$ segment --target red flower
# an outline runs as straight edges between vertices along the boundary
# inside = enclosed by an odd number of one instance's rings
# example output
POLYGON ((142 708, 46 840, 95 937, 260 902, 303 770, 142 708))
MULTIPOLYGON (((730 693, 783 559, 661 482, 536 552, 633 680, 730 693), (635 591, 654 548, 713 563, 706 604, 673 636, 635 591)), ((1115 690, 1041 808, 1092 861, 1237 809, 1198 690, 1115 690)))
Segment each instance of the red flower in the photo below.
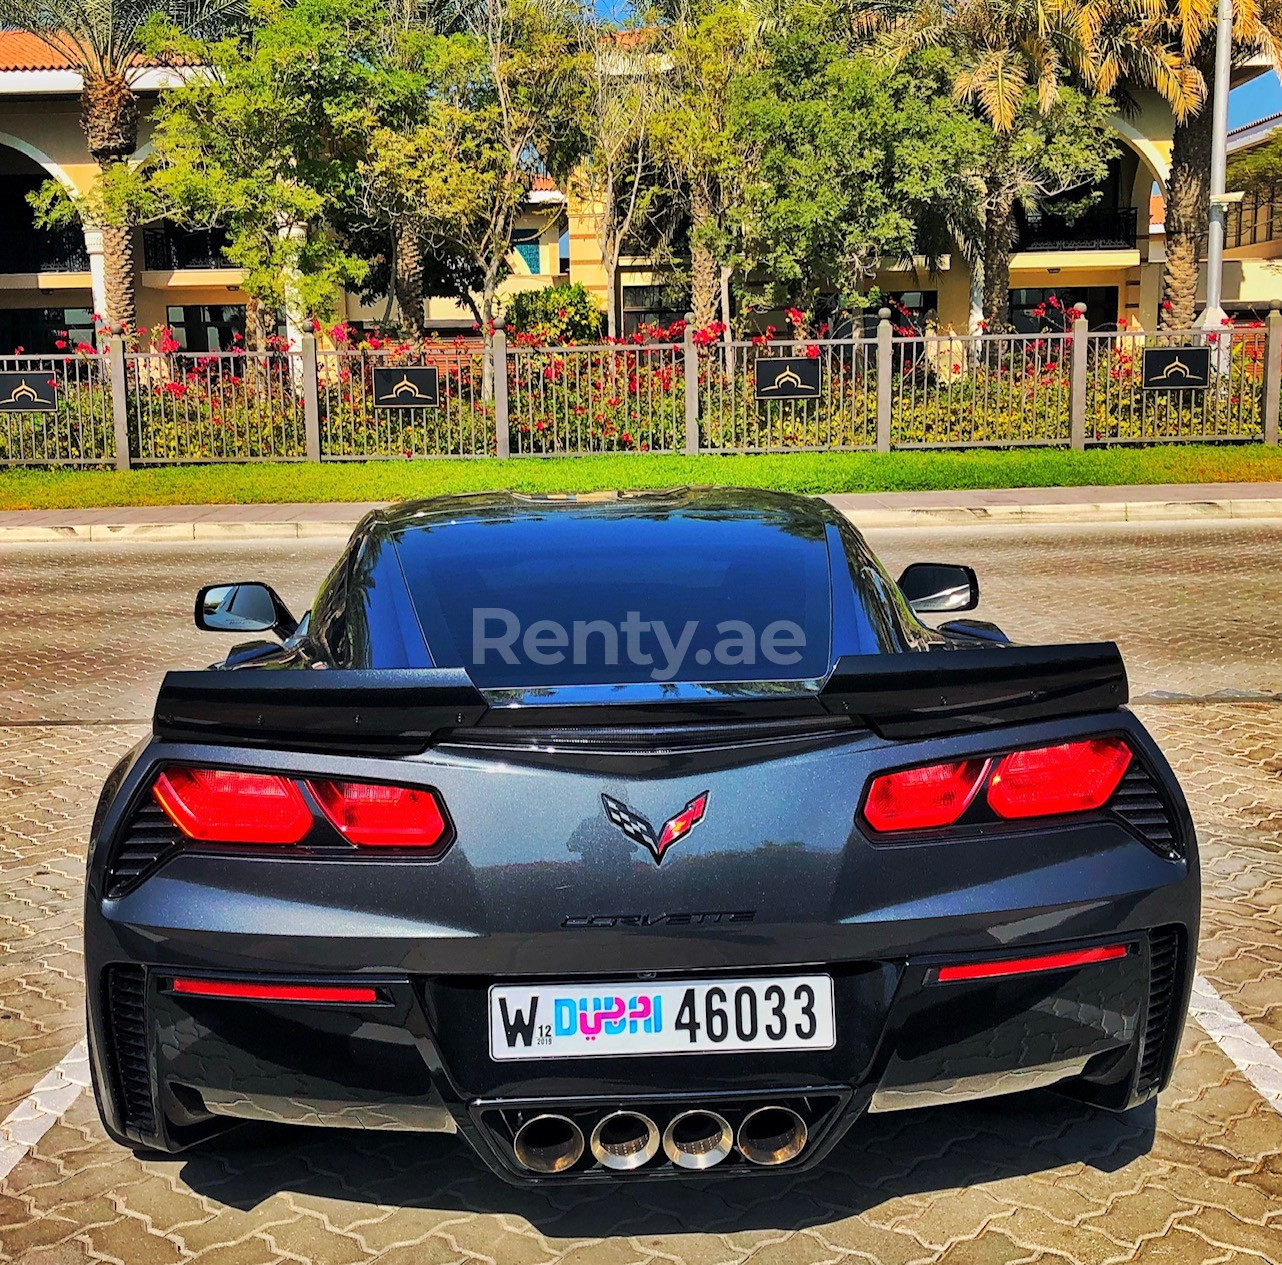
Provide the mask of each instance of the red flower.
POLYGON ((55 347, 59 350, 65 350, 68 345, 66 339, 57 339, 55 342, 55 347))

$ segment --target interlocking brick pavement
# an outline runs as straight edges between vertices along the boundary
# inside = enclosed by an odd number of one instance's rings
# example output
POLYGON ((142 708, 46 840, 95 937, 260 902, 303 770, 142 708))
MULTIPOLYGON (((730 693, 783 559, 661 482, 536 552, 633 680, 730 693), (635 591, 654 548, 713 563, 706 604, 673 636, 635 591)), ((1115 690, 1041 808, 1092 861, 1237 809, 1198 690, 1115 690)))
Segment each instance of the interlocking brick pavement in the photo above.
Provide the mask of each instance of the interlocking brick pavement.
MULTIPOLYGON (((453 1138, 267 1129, 183 1157, 135 1158, 104 1139, 88 1096, 81 1096, 0 1185, 0 1259, 25 1265, 316 1262, 638 1265, 801 1265, 805 1262, 1282 1262, 1282 1116, 1267 1104, 1210 1037, 1190 1023, 1172 1085, 1158 1103, 1119 1119, 1044 1093, 861 1121, 820 1171, 779 1180, 522 1192, 497 1181, 453 1138)), ((912 559, 964 560, 978 566, 986 595, 981 611, 1023 641, 1115 636, 1124 648, 1140 715, 1161 741, 1189 794, 1202 843, 1205 889, 1200 969, 1222 997, 1275 1048, 1282 1048, 1282 700, 1282 610, 1274 598, 1282 525, 959 530, 871 533, 892 570, 912 559)), ((190 596, 201 582, 257 575, 274 581, 299 612, 338 551, 336 541, 232 545, 6 546, 0 559, 0 1120, 57 1064, 82 1033, 78 932, 84 844, 99 785, 113 761, 143 735, 160 673, 216 658, 218 643, 190 628, 190 596)))

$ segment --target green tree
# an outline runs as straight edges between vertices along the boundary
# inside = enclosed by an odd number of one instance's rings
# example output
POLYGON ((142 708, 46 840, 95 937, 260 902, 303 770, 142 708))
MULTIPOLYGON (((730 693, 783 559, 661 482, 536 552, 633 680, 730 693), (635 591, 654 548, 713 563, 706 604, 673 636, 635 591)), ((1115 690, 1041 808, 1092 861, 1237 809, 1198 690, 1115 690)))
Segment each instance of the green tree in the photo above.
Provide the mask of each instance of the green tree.
POLYGON ((993 177, 985 194, 981 250, 985 314, 994 329, 1008 327, 1009 264, 1014 242, 1016 203, 1045 197, 1093 178, 1086 163, 1073 182, 1074 155, 1086 159, 1093 132, 1102 136, 1103 106, 1124 81, 1154 87, 1181 114, 1197 106, 1201 80, 1166 39, 1161 22, 1148 13, 1152 0, 877 0, 857 13, 856 27, 879 32, 896 57, 927 48, 944 48, 954 56, 953 94, 987 120, 994 134, 993 177), (1061 152, 1044 156, 1035 152, 1037 146, 1057 148, 1061 152))
POLYGON ((170 216, 190 226, 222 226, 228 233, 227 257, 244 270, 249 343, 258 346, 277 309, 290 308, 292 317, 331 315, 343 287, 360 283, 366 263, 346 249, 335 228, 339 212, 356 197, 358 164, 365 151, 378 31, 385 12, 377 0, 250 0, 251 24, 229 38, 201 44, 175 39, 170 50, 203 64, 205 70, 162 96, 156 108, 150 177, 153 194, 170 216))
MULTIPOLYGON (((525 208, 534 176, 544 169, 563 179, 581 153, 582 136, 578 123, 583 107, 583 67, 577 30, 583 16, 575 0, 476 0, 457 11, 448 28, 438 18, 430 18, 416 69, 423 86, 425 108, 412 126, 382 126, 375 131, 360 173, 377 200, 394 207, 419 241, 437 244, 474 268, 480 279, 476 307, 487 346, 497 311, 497 289, 507 269, 515 226, 525 208)), ((485 390, 491 390, 487 356, 485 390)))
POLYGON ((970 110, 951 100, 950 57, 936 49, 892 65, 851 38, 849 26, 831 5, 807 2, 791 6, 787 19, 765 38, 762 66, 740 83, 734 109, 735 130, 758 156, 747 192, 745 233, 750 256, 773 281, 777 299, 817 311, 832 303, 855 304, 881 259, 937 258, 947 250, 954 207, 974 204, 986 191, 976 174, 983 171, 992 148, 991 132, 970 110))
POLYGON ((191 35, 213 32, 235 19, 241 9, 240 0, 0 0, 0 28, 17 28, 37 35, 62 55, 81 76, 81 124, 91 156, 99 166, 102 188, 85 200, 76 210, 89 226, 100 229, 103 237, 107 318, 131 326, 136 324, 136 264, 133 242, 141 194, 120 171, 138 148, 140 109, 135 83, 145 67, 142 57, 150 24, 158 17, 191 35))
POLYGON ((688 198, 690 221, 690 256, 692 307, 696 323, 706 326, 719 312, 729 326, 729 295, 735 263, 744 260, 740 214, 757 157, 733 127, 734 102, 740 80, 758 65, 764 21, 756 0, 691 0, 676 7, 666 27, 669 93, 667 105, 656 118, 653 133, 657 145, 688 198))
MULTIPOLYGON (((1209 178, 1213 135, 1211 101, 1214 83, 1217 0, 1168 0, 1162 8, 1168 40, 1197 72, 1206 88, 1201 108, 1177 113, 1166 202, 1162 321, 1167 328, 1188 329, 1195 319, 1197 288, 1209 217, 1209 178)), ((1272 0, 1233 0, 1233 34, 1235 59, 1253 54, 1266 56, 1276 67, 1282 67, 1282 13, 1272 0)))

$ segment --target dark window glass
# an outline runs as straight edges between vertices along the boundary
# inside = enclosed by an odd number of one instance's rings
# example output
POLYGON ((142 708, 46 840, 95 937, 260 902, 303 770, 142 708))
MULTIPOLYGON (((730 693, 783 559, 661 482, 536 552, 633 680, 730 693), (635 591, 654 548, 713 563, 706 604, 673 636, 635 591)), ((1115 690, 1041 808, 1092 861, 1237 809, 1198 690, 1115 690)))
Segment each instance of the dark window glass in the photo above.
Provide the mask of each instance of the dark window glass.
POLYGON ((1023 288, 1010 290, 1011 323, 1017 332, 1028 333, 1065 330, 1071 326, 1070 309, 1079 303, 1085 303, 1088 324, 1091 329, 1115 328, 1118 318, 1118 287, 1080 287, 1066 286, 1061 288, 1023 288))
POLYGON ((677 513, 655 518, 584 516, 560 509, 533 525, 527 520, 467 521, 409 531, 398 540, 397 548, 412 601, 434 660, 440 666, 463 666, 482 688, 686 681, 791 680, 824 676, 829 666, 831 607, 828 551, 824 537, 804 534, 792 524, 707 518, 677 513), (775 659, 765 653, 765 633, 780 621, 791 621, 799 633, 770 633, 775 659), (512 663, 493 643, 506 638, 512 663), (539 656, 560 653, 561 662, 540 662, 539 656), (600 620, 615 633, 587 629, 600 620), (751 633, 752 663, 742 661, 751 633), (779 663, 779 650, 796 661, 779 663))
POLYGON ((634 333, 642 325, 668 326, 684 317, 690 302, 688 290, 676 284, 654 284, 650 285, 626 285, 622 287, 623 324, 625 334, 634 333))
POLYGON ((94 345, 95 335, 91 311, 87 308, 33 308, 0 310, 0 354, 11 354, 19 347, 31 354, 66 354, 74 351, 78 343, 94 345))
POLYGON ((238 345, 234 336, 238 334, 243 337, 245 329, 245 309, 243 305, 228 304, 221 305, 170 306, 167 310, 168 323, 182 350, 197 352, 213 352, 231 349, 238 345))
POLYGON ((88 272, 89 263, 83 232, 78 226, 44 230, 35 226, 33 210, 26 197, 41 187, 49 178, 42 171, 29 174, 0 174, 0 273, 88 272))

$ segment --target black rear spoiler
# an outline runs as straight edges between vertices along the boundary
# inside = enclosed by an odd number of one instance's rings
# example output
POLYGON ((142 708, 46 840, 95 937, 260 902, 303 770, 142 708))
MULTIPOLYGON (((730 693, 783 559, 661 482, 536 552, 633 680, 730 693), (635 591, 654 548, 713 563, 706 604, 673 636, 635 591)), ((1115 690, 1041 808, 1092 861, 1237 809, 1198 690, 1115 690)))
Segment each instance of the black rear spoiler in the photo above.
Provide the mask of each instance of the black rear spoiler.
POLYGON ((711 687, 702 695, 640 701, 622 691, 612 701, 572 704, 526 696, 521 706, 493 706, 462 669, 364 670, 251 669, 168 673, 157 698, 153 729, 157 739, 292 749, 404 753, 424 750, 440 731, 476 726, 714 724, 721 720, 844 715, 888 738, 914 738, 966 732, 1027 721, 1111 711, 1128 701, 1127 679, 1120 652, 1113 642, 1081 645, 963 649, 842 657, 820 690, 781 694, 776 686, 755 696, 751 687, 711 687))

